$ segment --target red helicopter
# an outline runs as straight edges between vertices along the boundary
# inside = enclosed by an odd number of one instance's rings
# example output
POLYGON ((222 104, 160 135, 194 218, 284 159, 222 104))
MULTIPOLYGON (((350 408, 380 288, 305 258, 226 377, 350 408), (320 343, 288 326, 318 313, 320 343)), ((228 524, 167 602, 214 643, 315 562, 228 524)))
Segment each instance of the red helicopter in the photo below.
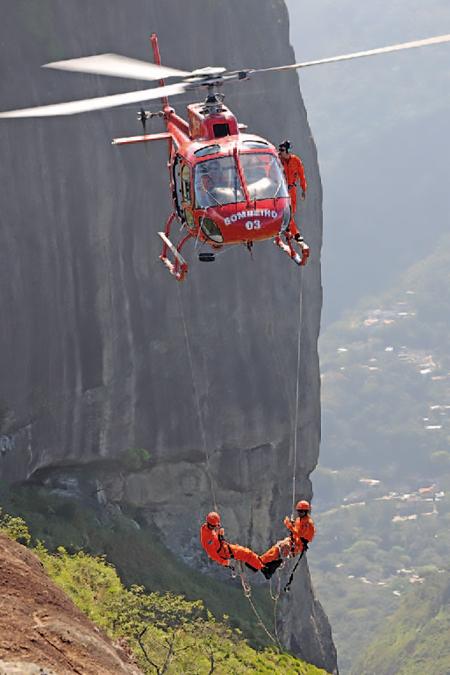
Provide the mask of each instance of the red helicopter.
POLYGON ((305 265, 309 255, 309 246, 302 240, 296 243, 287 228, 291 219, 290 199, 282 167, 276 148, 264 138, 242 132, 246 129, 223 103, 224 95, 217 89, 230 80, 246 80, 255 73, 281 71, 358 58, 450 41, 450 34, 312 61, 281 66, 235 71, 210 67, 188 72, 167 67, 161 65, 157 36, 153 33, 151 40, 154 57, 154 64, 114 54, 104 54, 50 63, 46 67, 64 70, 146 80, 159 80, 159 87, 116 95, 4 112, 0 118, 37 117, 73 114, 162 98, 163 108, 158 114, 141 109, 137 117, 144 124, 144 135, 114 139, 112 144, 119 145, 164 140, 169 142, 169 179, 174 208, 166 222, 164 232, 158 233, 164 243, 160 258, 173 276, 180 281, 186 277, 188 266, 181 253, 184 244, 191 238, 212 248, 210 252, 199 252, 199 260, 207 262, 214 262, 216 252, 224 246, 243 244, 250 250, 255 242, 270 239, 298 265, 305 265), (188 105, 188 122, 178 116, 168 102, 168 98, 200 87, 208 89, 205 101, 188 105), (145 122, 157 115, 165 121, 166 132, 153 134, 145 134, 145 122), (170 240, 173 221, 180 221, 183 234, 176 245, 170 240), (178 82, 166 86, 165 79, 176 78, 178 82))
MULTIPOLYGON (((188 105, 188 122, 179 117, 169 105, 167 97, 163 97, 163 110, 159 114, 141 110, 138 116, 143 123, 156 114, 163 116, 167 129, 165 133, 113 139, 113 144, 120 145, 164 139, 169 140, 169 176, 174 208, 166 223, 164 232, 158 233, 163 241, 163 248, 160 259, 178 280, 183 280, 189 267, 181 254, 182 247, 191 238, 210 245, 213 251, 199 253, 199 261, 214 262, 216 251, 226 245, 245 244, 250 251, 253 243, 270 238, 298 264, 305 264, 309 253, 309 247, 302 241, 298 243, 301 255, 293 247, 292 237, 285 232, 291 217, 289 193, 276 149, 266 139, 241 132, 246 129, 223 103, 223 95, 216 91, 224 68, 197 70, 194 77, 199 76, 208 90, 206 101, 188 105), (185 233, 176 245, 170 240, 171 226, 175 220, 181 221, 185 233), (285 233, 286 243, 281 240, 281 233, 285 233), (173 257, 173 263, 169 258, 169 251, 173 257)), ((156 65, 161 65, 157 37, 154 33, 151 38, 156 65)))

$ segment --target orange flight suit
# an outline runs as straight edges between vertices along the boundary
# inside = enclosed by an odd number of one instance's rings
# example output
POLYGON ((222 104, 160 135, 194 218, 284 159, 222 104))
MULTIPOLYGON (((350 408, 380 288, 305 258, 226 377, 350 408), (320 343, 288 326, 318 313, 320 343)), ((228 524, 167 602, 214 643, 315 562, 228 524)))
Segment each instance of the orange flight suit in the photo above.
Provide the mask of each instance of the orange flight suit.
POLYGON ((223 537, 223 530, 217 527, 209 528, 207 522, 201 526, 200 535, 201 544, 210 558, 216 562, 224 566, 228 566, 231 558, 245 562, 257 570, 261 569, 263 565, 258 555, 251 550, 236 544, 231 544, 225 541, 223 537))
POLYGON ((298 517, 293 523, 287 516, 284 520, 284 524, 290 530, 291 535, 278 542, 261 556, 261 560, 264 565, 268 563, 283 557, 294 556, 300 554, 303 550, 303 546, 302 537, 309 542, 313 540, 315 533, 315 526, 312 519, 309 515, 302 518, 298 517))
POLYGON ((281 159, 281 161, 288 186, 289 193, 291 201, 291 220, 289 226, 289 231, 293 236, 299 232, 299 231, 295 222, 295 217, 297 202, 297 190, 296 185, 299 182, 303 192, 306 194, 307 188, 307 183, 303 164, 301 160, 297 155, 289 153, 289 156, 287 160, 281 159))

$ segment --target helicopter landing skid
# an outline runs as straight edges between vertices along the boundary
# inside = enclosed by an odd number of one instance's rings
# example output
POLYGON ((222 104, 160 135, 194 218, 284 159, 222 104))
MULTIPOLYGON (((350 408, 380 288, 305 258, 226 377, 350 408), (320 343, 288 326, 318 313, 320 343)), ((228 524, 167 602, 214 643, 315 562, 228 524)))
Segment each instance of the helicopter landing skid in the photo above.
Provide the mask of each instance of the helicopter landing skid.
POLYGON ((176 247, 169 238, 171 225, 176 217, 176 213, 172 213, 169 217, 166 223, 164 232, 157 232, 163 242, 163 247, 162 252, 159 258, 167 268, 172 275, 175 276, 178 281, 183 281, 188 271, 188 265, 180 252, 182 247, 186 241, 190 238, 190 234, 186 235, 176 247), (174 263, 168 257, 169 250, 171 252, 174 258, 174 263))
POLYGON ((273 243, 276 245, 290 257, 297 265, 302 266, 306 265, 307 261, 309 257, 310 251, 309 247, 304 241, 296 242, 300 250, 300 254, 296 251, 291 243, 291 238, 287 239, 287 244, 282 240, 280 236, 276 236, 273 243))

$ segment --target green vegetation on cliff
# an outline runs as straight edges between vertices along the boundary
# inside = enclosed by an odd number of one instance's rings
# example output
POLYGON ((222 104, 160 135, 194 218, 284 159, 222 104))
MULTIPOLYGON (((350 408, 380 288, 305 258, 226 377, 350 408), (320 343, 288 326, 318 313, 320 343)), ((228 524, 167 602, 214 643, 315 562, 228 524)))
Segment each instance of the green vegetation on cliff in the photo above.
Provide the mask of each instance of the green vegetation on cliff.
MULTIPOLYGON (((48 491, 45 487, 25 485, 20 487, 8 488, 0 485, 0 503, 8 513, 25 519, 34 541, 41 540, 49 551, 55 551, 61 546, 73 554, 83 551, 95 557, 104 555, 114 565, 125 585, 142 585, 149 591, 181 593, 189 600, 202 600, 209 611, 219 619, 224 613, 230 617, 230 625, 240 630, 254 648, 262 648, 270 644, 267 636, 257 622, 239 584, 234 580, 223 581, 219 578, 208 577, 180 561, 161 541, 157 528, 140 518, 138 513, 125 513, 111 504, 106 507, 99 506, 94 500, 82 500, 48 491)), ((254 592, 254 601, 264 621, 271 626, 273 621, 273 610, 269 595, 264 587, 255 587, 254 592)))
MULTIPOLYGON (((258 651, 250 647, 243 637, 241 632, 230 627, 226 615, 218 622, 200 601, 189 601, 178 595, 167 593, 146 593, 142 586, 125 587, 113 566, 103 557, 89 555, 82 551, 71 554, 60 546, 55 554, 49 553, 42 543, 37 543, 35 550, 49 575, 87 616, 125 649, 131 650, 137 663, 145 673, 164 673, 221 674, 254 672, 262 675, 281 672, 294 675, 320 675, 324 671, 300 661, 292 656, 269 649, 258 651)), ((30 536, 27 526, 21 518, 0 513, 0 531, 17 540, 29 544, 30 536)))

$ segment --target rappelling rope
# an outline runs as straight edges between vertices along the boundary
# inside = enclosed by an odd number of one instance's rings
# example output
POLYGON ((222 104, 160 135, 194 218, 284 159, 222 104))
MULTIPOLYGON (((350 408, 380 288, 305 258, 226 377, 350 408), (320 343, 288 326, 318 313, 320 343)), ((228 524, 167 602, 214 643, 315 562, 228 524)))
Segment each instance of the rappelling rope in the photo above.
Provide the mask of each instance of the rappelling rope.
MULTIPOLYGON (((297 356, 296 379, 295 418, 293 440, 293 470, 292 493, 292 516, 294 513, 296 498, 296 477, 297 455, 297 436, 299 401, 300 359, 301 355, 302 305, 303 307, 303 286, 301 273, 303 268, 300 268, 300 284, 299 299, 297 356)), ((245 597, 247 597, 252 608, 259 623, 273 643, 281 649, 281 644, 279 639, 277 621, 278 603, 281 593, 281 581, 280 570, 277 573, 277 591, 273 593, 271 579, 270 586, 270 594, 274 604, 274 627, 275 637, 270 633, 264 624, 253 603, 249 589, 248 581, 244 580, 243 571, 240 575, 245 597)), ((293 570, 288 583, 284 588, 285 593, 289 588, 292 581, 293 573, 298 565, 298 561, 293 570)))
POLYGON ((184 308, 180 293, 180 288, 177 284, 178 300, 180 307, 188 356, 192 379, 194 394, 199 422, 201 437, 205 459, 206 472, 209 480, 212 499, 215 511, 218 511, 214 482, 210 468, 210 457, 206 437, 205 429, 198 391, 193 364, 192 352, 187 328, 187 324, 185 319, 184 308))
POLYGON ((251 596, 246 595, 248 596, 246 596, 259 624, 269 638, 276 646, 280 646, 277 639, 271 634, 265 625, 258 612, 252 600, 251 596))
POLYGON ((268 637, 276 646, 280 646, 277 638, 274 637, 267 628, 259 613, 254 604, 251 595, 251 587, 246 577, 244 572, 242 563, 238 561, 239 570, 239 574, 244 594, 248 601, 254 613, 258 623, 264 631, 268 637))
MULTIPOLYGON (((303 291, 302 268, 301 266, 299 271, 300 277, 299 303, 297 337, 297 356, 296 379, 295 416, 293 439, 293 467, 292 490, 292 516, 294 516, 296 499, 296 481, 298 426, 300 369, 301 357, 301 342, 302 320, 303 291)), ((277 572, 277 590, 273 593, 272 579, 270 583, 270 595, 273 602, 274 630, 278 646, 281 646, 278 633, 278 623, 277 619, 278 609, 278 603, 281 593, 281 567, 277 572)), ((302 556, 304 551, 303 551, 299 559, 293 569, 288 582, 284 588, 284 592, 288 591, 295 571, 302 556)))
POLYGON ((299 303, 298 326, 297 358, 296 379, 295 415, 294 431, 293 438, 293 469, 292 492, 292 516, 294 513, 296 498, 296 477, 297 455, 298 418, 299 412, 299 391, 300 369, 301 345, 302 319, 303 293, 302 266, 300 268, 300 280, 299 303))
MULTIPOLYGON (((210 459, 201 409, 193 365, 192 352, 185 318, 184 309, 180 294, 180 290, 178 286, 178 298, 183 324, 184 332, 192 378, 194 393, 201 432, 202 441, 205 457, 206 471, 209 479, 212 497, 215 510, 218 511, 214 483, 210 468, 210 459)), ((278 639, 273 636, 267 628, 253 602, 251 595, 251 586, 246 578, 243 570, 242 563, 238 563, 239 567, 238 575, 239 574, 244 594, 248 601, 258 623, 271 641, 277 646, 279 646, 278 639)), ((236 576, 236 572, 232 567, 232 576, 236 576)))
POLYGON ((270 592, 271 598, 273 602, 273 613, 274 627, 274 631, 278 646, 282 649, 279 637, 278 631, 277 618, 278 606, 278 602, 281 592, 281 578, 280 571, 285 564, 282 564, 281 568, 277 570, 276 575, 276 590, 274 594, 272 584, 272 577, 270 580, 270 592))
MULTIPOLYGON (((206 437, 205 429, 193 364, 192 353, 182 299, 179 286, 177 286, 178 297, 191 374, 198 417, 205 460, 206 472, 209 480, 214 509, 218 511, 214 482, 210 467, 210 457, 206 437)), ((275 637, 269 631, 255 606, 251 596, 251 587, 245 576, 242 565, 239 574, 244 595, 247 599, 259 625, 274 645, 281 648, 277 625, 277 614, 278 602, 281 592, 281 578, 278 571, 277 575, 277 592, 273 594, 271 584, 270 592, 274 605, 274 627, 275 637)), ((297 446, 297 435, 299 400, 299 382, 301 347, 302 310, 303 300, 303 294, 302 277, 300 280, 297 356, 296 381, 295 426, 294 425, 293 460, 292 507, 292 513, 294 513, 296 484, 297 446)))
POLYGON ((269 587, 271 599, 276 602, 279 598, 281 590, 281 582, 279 573, 278 569, 276 573, 277 577, 277 588, 275 592, 275 594, 273 590, 273 578, 270 579, 270 585, 269 587))

